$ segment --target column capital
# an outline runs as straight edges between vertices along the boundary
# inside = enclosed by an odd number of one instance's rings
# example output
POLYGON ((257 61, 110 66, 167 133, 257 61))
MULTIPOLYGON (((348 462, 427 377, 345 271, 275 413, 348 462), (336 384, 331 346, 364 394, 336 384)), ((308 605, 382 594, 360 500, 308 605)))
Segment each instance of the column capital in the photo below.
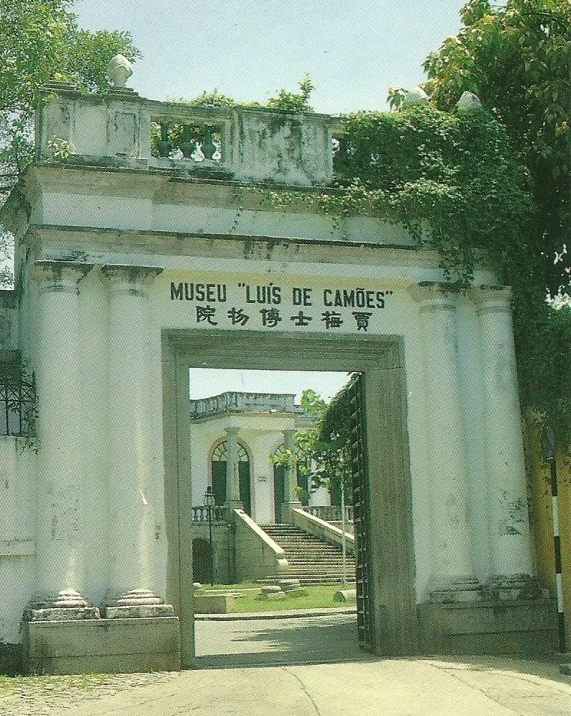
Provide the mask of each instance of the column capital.
POLYGON ((421 312, 430 311, 453 311, 455 308, 455 303, 453 295, 451 291, 447 289, 446 284, 426 281, 410 285, 407 290, 411 296, 417 303, 421 304, 420 309, 421 312))
POLYGON ((240 429, 239 427, 235 426, 229 426, 224 428, 224 432, 225 431, 227 435, 237 435, 240 429))
POLYGON ((163 267, 153 266, 138 266, 130 265, 108 264, 101 267, 102 273, 106 281, 114 293, 122 293, 130 295, 141 296, 146 295, 146 289, 163 270, 163 267))
POLYGON ((79 289, 77 285, 86 274, 93 268, 93 264, 82 263, 70 261, 46 260, 37 260, 34 264, 31 270, 31 278, 39 283, 41 292, 77 293, 79 289))
POLYGON ((509 286, 495 285, 481 285, 470 288, 470 298, 476 304, 478 316, 486 313, 503 312, 511 313, 512 290, 509 286))

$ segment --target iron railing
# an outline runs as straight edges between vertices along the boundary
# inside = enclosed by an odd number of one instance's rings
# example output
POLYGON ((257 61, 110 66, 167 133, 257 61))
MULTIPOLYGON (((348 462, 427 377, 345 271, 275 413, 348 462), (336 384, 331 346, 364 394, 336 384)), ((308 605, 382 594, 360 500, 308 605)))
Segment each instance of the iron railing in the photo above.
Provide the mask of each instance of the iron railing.
POLYGON ((36 389, 34 376, 28 376, 19 364, 5 364, 0 366, 0 434, 30 438, 35 437, 37 413, 36 406, 36 389))

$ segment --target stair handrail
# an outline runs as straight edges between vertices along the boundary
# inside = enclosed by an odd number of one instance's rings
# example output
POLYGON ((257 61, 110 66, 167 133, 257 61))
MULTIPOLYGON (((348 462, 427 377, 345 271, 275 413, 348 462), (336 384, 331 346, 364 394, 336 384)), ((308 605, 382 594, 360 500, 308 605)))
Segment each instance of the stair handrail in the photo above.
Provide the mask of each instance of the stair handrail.
MULTIPOLYGON (((342 546, 343 542, 343 531, 338 527, 309 513, 302 509, 294 508, 291 512, 293 525, 311 534, 335 545, 342 546)), ((354 553, 355 549, 355 538, 353 534, 345 531, 345 543, 348 550, 354 553)))
POLYGON ((236 575, 238 580, 246 578, 254 580, 264 578, 270 575, 281 574, 287 571, 289 565, 284 550, 249 516, 241 509, 237 508, 232 510, 234 525, 236 532, 236 575))

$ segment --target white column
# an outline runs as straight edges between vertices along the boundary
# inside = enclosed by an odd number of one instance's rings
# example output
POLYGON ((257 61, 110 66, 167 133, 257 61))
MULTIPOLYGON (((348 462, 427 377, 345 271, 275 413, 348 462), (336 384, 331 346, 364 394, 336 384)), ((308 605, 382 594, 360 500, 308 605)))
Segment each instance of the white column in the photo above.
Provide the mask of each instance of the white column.
POLYGON ((105 615, 109 617, 138 616, 156 616, 173 612, 152 591, 155 570, 154 557, 158 548, 155 538, 156 517, 162 514, 164 505, 154 504, 156 475, 150 450, 154 439, 149 402, 150 391, 149 352, 149 319, 147 301, 148 286, 162 269, 152 267, 103 266, 102 271, 109 288, 109 329, 110 333, 109 382, 110 475, 109 480, 110 530, 110 583, 106 599, 105 615))
POLYGON ((282 511, 282 518, 292 522, 291 514, 293 509, 301 507, 301 503, 294 492, 297 485, 297 470, 295 456, 296 445, 295 442, 295 431, 291 429, 283 431, 285 448, 288 454, 292 456, 285 466, 284 473, 284 496, 285 500, 282 511))
POLYGON ((238 427, 225 427, 226 437, 226 451, 227 455, 226 472, 226 505, 231 508, 242 508, 243 505, 240 499, 239 469, 238 460, 238 427))
POLYGON ((81 427, 82 421, 78 282, 93 266, 68 262, 37 261, 31 277, 39 282, 39 329, 36 365, 39 451, 38 455, 36 552, 37 566, 36 597, 29 604, 25 618, 42 619, 42 608, 50 610, 45 618, 56 617, 56 610, 64 610, 65 618, 82 618, 98 616, 98 611, 90 607, 80 594, 84 578, 82 539, 82 468, 81 427))
POLYGON ((411 286, 410 293, 420 304, 419 315, 421 324, 426 398, 429 463, 432 567, 430 583, 433 590, 433 598, 438 599, 439 594, 448 590, 463 591, 474 590, 473 598, 479 598, 477 581, 474 576, 471 531, 468 515, 468 471, 461 394, 454 297, 441 291, 437 285, 411 286))
POLYGON ((477 306, 477 313, 479 318, 484 394, 485 443, 488 487, 489 523, 493 576, 519 581, 522 575, 530 575, 532 571, 532 551, 527 508, 527 495, 521 417, 518 392, 511 312, 511 294, 508 288, 481 287, 473 289, 471 295, 477 306))

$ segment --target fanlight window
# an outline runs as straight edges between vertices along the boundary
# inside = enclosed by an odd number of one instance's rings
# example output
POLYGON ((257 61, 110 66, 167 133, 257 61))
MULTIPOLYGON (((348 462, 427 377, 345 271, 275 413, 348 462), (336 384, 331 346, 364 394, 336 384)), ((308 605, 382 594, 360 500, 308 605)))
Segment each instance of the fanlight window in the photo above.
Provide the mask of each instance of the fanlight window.
MULTIPOLYGON (((212 457, 212 462, 227 462, 227 442, 223 441, 217 446, 213 452, 212 457)), ((249 462, 249 458, 246 450, 242 444, 238 444, 238 448, 237 455, 239 462, 249 462)))

